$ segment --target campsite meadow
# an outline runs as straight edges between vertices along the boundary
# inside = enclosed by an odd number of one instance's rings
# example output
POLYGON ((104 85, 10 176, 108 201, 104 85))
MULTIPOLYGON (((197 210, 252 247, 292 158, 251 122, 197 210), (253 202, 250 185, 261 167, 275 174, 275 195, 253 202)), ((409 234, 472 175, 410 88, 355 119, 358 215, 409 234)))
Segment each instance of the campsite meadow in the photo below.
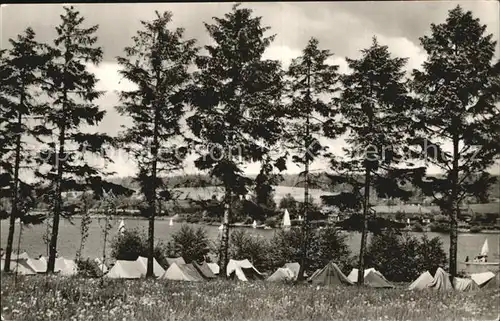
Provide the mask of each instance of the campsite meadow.
POLYGON ((274 284, 262 282, 246 282, 238 283, 220 280, 208 282, 180 282, 161 280, 106 280, 102 287, 99 279, 85 279, 73 277, 20 277, 15 285, 13 276, 4 276, 2 280, 1 295, 2 317, 6 320, 49 320, 53 321, 80 320, 288 320, 494 320, 498 314, 499 289, 463 292, 408 291, 406 285, 400 285, 393 289, 381 289, 350 287, 320 287, 309 285, 274 284))

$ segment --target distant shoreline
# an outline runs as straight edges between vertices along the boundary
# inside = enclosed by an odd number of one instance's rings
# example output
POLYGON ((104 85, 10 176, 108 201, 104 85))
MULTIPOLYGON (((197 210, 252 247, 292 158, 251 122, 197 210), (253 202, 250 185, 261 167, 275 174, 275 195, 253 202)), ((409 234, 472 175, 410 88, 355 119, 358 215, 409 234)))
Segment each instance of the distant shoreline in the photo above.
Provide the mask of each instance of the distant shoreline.
MULTIPOLYGON (((206 226, 219 226, 219 223, 199 222, 188 222, 184 219, 180 220, 177 219, 173 216, 165 217, 167 216, 159 216, 155 217, 155 221, 168 221, 172 219, 178 224, 190 224, 206 226)), ((126 215, 122 216, 118 215, 110 216, 110 220, 132 220, 136 221, 139 220, 146 221, 149 219, 141 216, 130 216, 126 215)), ((458 234, 500 234, 500 230, 488 230, 484 229, 479 232, 475 233, 471 233, 469 230, 459 229, 458 234)), ((231 228, 246 228, 253 229, 251 224, 235 223, 230 225, 231 228)), ((98 214, 89 216, 93 219, 105 219, 107 216, 98 214)), ((81 219, 83 215, 75 215, 70 218, 81 219)), ((408 231, 415 233, 426 233, 431 231, 424 231, 420 232, 414 231, 408 231)), ((436 233, 449 235, 449 233, 433 232, 436 233)), ((2 219, 0 222, 4 221, 8 221, 8 219, 2 219)), ((263 229, 261 226, 256 229, 263 229)), ((280 228, 271 228, 273 230, 280 228)))

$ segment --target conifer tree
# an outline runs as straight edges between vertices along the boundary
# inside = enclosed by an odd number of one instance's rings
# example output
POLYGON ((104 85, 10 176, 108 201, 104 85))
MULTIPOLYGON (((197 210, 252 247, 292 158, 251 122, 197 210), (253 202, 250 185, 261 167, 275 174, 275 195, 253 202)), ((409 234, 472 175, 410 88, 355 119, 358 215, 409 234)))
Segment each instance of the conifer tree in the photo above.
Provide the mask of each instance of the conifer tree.
POLYGON ((197 58, 199 71, 196 76, 196 82, 192 92, 192 103, 195 113, 188 119, 188 123, 195 137, 193 143, 203 148, 198 148, 200 156, 195 163, 198 169, 210 171, 210 175, 220 180, 225 191, 224 204, 225 208, 220 256, 221 271, 225 271, 228 260, 229 223, 231 214, 231 203, 237 196, 246 194, 248 185, 252 184, 252 180, 243 175, 242 165, 246 162, 263 160, 269 151, 269 147, 276 143, 281 127, 279 112, 282 85, 280 64, 276 61, 262 59, 263 53, 275 37, 263 35, 270 28, 261 26, 261 17, 254 17, 251 10, 242 8, 238 4, 222 18, 214 18, 215 24, 204 24, 214 44, 205 46, 208 54, 197 58))
POLYGON ((413 70, 413 89, 418 96, 418 103, 412 111, 414 118, 413 136, 409 142, 416 147, 414 151, 419 158, 438 167, 443 174, 425 179, 423 170, 416 184, 421 187, 424 194, 432 197, 444 214, 450 217, 450 226, 449 273, 455 277, 457 272, 457 247, 458 217, 461 202, 468 197, 481 198, 496 179, 487 171, 499 158, 500 124, 500 113, 497 105, 500 99, 500 63, 493 60, 497 43, 492 40, 493 35, 486 33, 486 26, 481 24, 479 19, 473 17, 470 11, 465 12, 459 5, 450 11, 445 23, 431 25, 431 34, 420 38, 421 44, 428 56, 423 65, 423 71, 413 70))
POLYGON ((100 170, 88 164, 87 155, 92 154, 97 154, 105 159, 110 160, 102 147, 113 142, 112 138, 104 134, 93 132, 85 132, 81 130, 83 125, 95 126, 103 119, 105 112, 96 105, 95 100, 103 93, 96 90, 97 77, 87 70, 87 64, 92 63, 96 65, 102 60, 102 49, 96 45, 97 37, 95 36, 98 26, 84 27, 84 19, 77 10, 72 7, 64 7, 64 14, 60 15, 62 22, 56 28, 57 35, 52 45, 47 45, 49 49, 50 60, 43 71, 44 82, 42 88, 48 99, 49 108, 45 111, 43 120, 39 126, 44 129, 46 147, 42 151, 38 157, 41 170, 37 172, 37 176, 49 182, 48 194, 53 201, 53 209, 52 228, 49 249, 48 272, 54 272, 60 216, 67 217, 74 213, 75 206, 64 204, 62 194, 71 190, 83 191, 91 186, 90 180, 100 176, 100 170), (48 171, 42 170, 48 166, 48 171))
POLYGON ((409 170, 395 168, 396 164, 401 163, 404 149, 405 127, 408 123, 406 109, 410 99, 407 95, 404 67, 407 59, 392 57, 387 46, 380 45, 374 37, 371 47, 362 51, 362 57, 358 59, 346 59, 352 73, 341 77, 343 91, 339 100, 339 107, 347 133, 347 145, 345 158, 332 159, 332 169, 335 174, 329 175, 333 185, 344 184, 352 189, 333 196, 323 198, 326 202, 344 209, 349 209, 362 212, 361 239, 358 268, 358 284, 364 285, 364 262, 369 220, 373 219, 373 212, 370 202, 371 189, 374 188, 381 197, 409 197, 408 192, 401 188, 399 181, 408 179, 409 170))
POLYGON ((123 67, 121 74, 128 80, 136 85, 137 89, 130 91, 123 91, 120 96, 121 104, 117 110, 122 114, 132 118, 134 124, 122 133, 120 141, 125 144, 125 149, 132 154, 138 165, 139 171, 136 178, 139 183, 148 206, 146 213, 149 219, 147 277, 153 277, 154 231, 154 222, 161 200, 172 200, 172 194, 160 175, 180 168, 188 149, 184 146, 176 146, 175 142, 181 135, 180 121, 185 112, 184 105, 188 98, 186 89, 191 80, 188 68, 193 62, 197 52, 194 39, 183 39, 184 30, 180 28, 169 30, 172 15, 169 11, 162 14, 156 11, 156 18, 151 21, 142 21, 143 30, 138 31, 133 38, 133 45, 124 49, 128 57, 118 57, 119 64, 123 67))
POLYGON ((286 107, 287 116, 289 119, 286 140, 292 151, 292 161, 303 169, 301 175, 304 188, 304 200, 303 213, 299 213, 303 216, 302 228, 303 242, 301 251, 302 255, 301 265, 298 280, 302 280, 306 268, 308 244, 310 200, 309 189, 311 182, 311 176, 309 170, 311 163, 323 153, 326 149, 319 141, 324 121, 320 118, 328 119, 334 117, 333 113, 332 96, 338 89, 338 66, 328 64, 326 60, 333 55, 329 50, 319 49, 319 41, 312 37, 303 51, 303 55, 293 60, 287 72, 287 96, 289 103, 286 107))
POLYGON ((31 151, 27 147, 26 141, 28 137, 32 138, 38 135, 36 127, 30 126, 29 122, 43 109, 43 105, 37 102, 35 95, 37 86, 41 83, 40 72, 49 58, 41 45, 35 41, 35 33, 31 28, 27 28, 23 34, 18 35, 16 39, 9 39, 11 47, 1 58, 1 84, 2 89, 1 114, 0 122, 2 130, 1 139, 1 167, 5 174, 4 178, 11 206, 10 217, 4 268, 5 272, 10 272, 10 267, 16 218, 28 224, 29 216, 23 209, 27 207, 28 202, 24 202, 34 193, 34 187, 20 180, 20 167, 30 167, 31 151))

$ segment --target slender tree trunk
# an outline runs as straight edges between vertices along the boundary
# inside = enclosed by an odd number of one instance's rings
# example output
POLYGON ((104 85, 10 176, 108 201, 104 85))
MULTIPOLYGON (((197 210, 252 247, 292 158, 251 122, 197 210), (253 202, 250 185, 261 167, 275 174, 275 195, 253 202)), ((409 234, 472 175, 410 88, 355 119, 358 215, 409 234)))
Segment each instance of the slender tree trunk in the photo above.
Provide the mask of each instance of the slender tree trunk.
POLYGON ((224 273, 223 274, 226 279, 228 277, 227 272, 227 267, 229 260, 228 250, 229 246, 229 226, 231 210, 232 194, 230 187, 226 186, 224 205, 223 228, 221 240, 221 246, 219 256, 220 273, 224 273))
MULTIPOLYGON (((152 158, 153 156, 151 179, 152 177, 152 185, 150 211, 148 234, 148 253, 147 268, 146 277, 149 278, 154 277, 153 265, 154 257, 154 229, 155 219, 157 208, 157 192, 156 194, 157 186, 156 182, 157 178, 158 150, 159 148, 159 131, 160 109, 159 104, 155 102, 155 107, 154 124, 153 135, 152 158)), ((159 84, 160 75, 157 74, 157 87, 159 84)))
POLYGON ((19 263, 20 247, 22 235, 22 231, 23 229, 21 221, 19 224, 19 232, 17 248, 17 256, 15 274, 15 284, 17 284, 18 269, 19 263))
POLYGON ((302 225, 302 235, 303 239, 302 250, 302 255, 299 273, 297 277, 297 281, 301 281, 304 280, 304 272, 307 268, 307 255, 309 239, 309 181, 309 150, 311 141, 310 137, 310 106, 311 102, 310 83, 310 66, 308 66, 307 83, 307 100, 308 102, 306 114, 306 125, 305 154, 305 165, 304 176, 305 180, 304 185, 304 217, 302 225))
POLYGON ((365 174, 364 196, 363 203, 363 215, 362 220, 363 222, 361 234, 361 241, 359 257, 358 266, 358 285, 360 286, 364 284, 364 260, 366 248, 368 229, 368 219, 367 221, 368 216, 369 202, 370 190, 371 170, 368 165, 366 165, 365 174))
POLYGON ((453 159, 452 170, 451 175, 452 187, 449 204, 450 224, 450 238, 449 267, 449 271, 451 278, 455 277, 457 274, 457 260, 458 238, 458 211, 459 209, 457 205, 458 187, 458 175, 459 145, 459 141, 458 136, 456 133, 453 138, 453 159))
MULTIPOLYGON (((4 272, 10 272, 10 267, 11 257, 13 245, 13 241, 15 229, 15 221, 18 216, 19 188, 19 174, 20 162, 21 140, 21 133, 19 132, 16 137, 15 163, 14 168, 14 184, 13 199, 10 218, 9 227, 8 237, 6 249, 4 268, 4 272)), ((18 114, 18 121, 17 123, 19 130, 22 124, 22 115, 20 111, 18 114)), ((24 94, 21 95, 20 105, 24 105, 24 94)))
MULTIPOLYGON (((52 226, 52 233, 50 241, 49 250, 49 257, 47 269, 47 273, 54 273, 55 266, 55 262, 57 250, 57 242, 59 226, 60 215, 62 206, 62 191, 63 163, 65 159, 65 125, 63 119, 60 124, 59 144, 59 148, 58 153, 56 160, 57 164, 57 170, 56 187, 54 205, 54 214, 52 226)), ((67 99, 67 93, 65 90, 64 95, 63 109, 61 117, 65 117, 65 106, 67 99)))

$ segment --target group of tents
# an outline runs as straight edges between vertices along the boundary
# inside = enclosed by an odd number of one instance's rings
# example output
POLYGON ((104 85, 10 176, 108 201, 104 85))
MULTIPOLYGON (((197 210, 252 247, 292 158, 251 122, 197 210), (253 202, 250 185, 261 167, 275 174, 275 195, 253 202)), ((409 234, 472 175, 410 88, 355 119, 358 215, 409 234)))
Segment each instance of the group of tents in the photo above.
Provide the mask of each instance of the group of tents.
MULTIPOLYGON (((10 267, 11 271, 15 272, 20 275, 34 275, 44 273, 47 271, 47 267, 48 259, 42 256, 38 258, 34 259, 30 257, 26 252, 24 252, 18 255, 14 253, 11 257, 11 263, 10 267)), ((76 275, 78 271, 77 265, 75 261, 61 257, 57 257, 55 261, 55 265, 54 272, 63 275, 67 276, 76 275)), ((3 272, 5 261, 5 255, 1 256, 0 265, 1 269, 3 272)))
MULTIPOLYGON (((165 270, 154 258, 153 265, 153 273, 156 278, 183 281, 201 281, 209 279, 214 279, 219 272, 218 264, 202 262, 203 263, 194 262, 187 264, 182 257, 178 258, 167 258, 166 260, 169 267, 165 270)), ((118 279, 138 279, 146 276, 147 268, 147 258, 139 256, 136 261, 124 260, 117 260, 111 269, 104 276, 105 278, 118 279)))
MULTIPOLYGON (((409 290, 416 290, 431 289, 441 291, 453 290, 464 291, 471 291, 481 288, 496 288, 500 287, 499 273, 486 272, 473 274, 468 278, 451 277, 442 268, 438 268, 433 276, 429 271, 424 272, 409 286, 409 290)), ((156 278, 180 281, 201 281, 215 279, 220 273, 220 268, 216 263, 196 262, 186 263, 182 257, 165 259, 168 266, 165 270, 154 258, 153 265, 153 273, 156 278)), ((292 282, 297 279, 300 268, 300 263, 287 263, 278 269, 268 277, 257 270, 249 260, 235 260, 231 259, 227 265, 226 274, 228 278, 239 281, 266 280, 270 282, 292 282)), ((140 256, 135 260, 117 260, 110 269, 97 258, 94 261, 105 278, 116 279, 139 279, 146 276, 147 266, 147 258, 140 256)), ((331 261, 322 268, 317 270, 310 276, 306 276, 309 283, 317 285, 332 286, 349 286, 357 283, 358 269, 353 269, 346 277, 335 262, 331 261)), ((47 259, 43 257, 36 259, 30 258, 28 254, 25 252, 19 255, 11 255, 11 270, 22 275, 33 275, 47 272, 47 259)), ((373 268, 364 269, 364 285, 375 288, 394 288, 394 285, 387 280, 382 273, 373 268)), ((55 272, 61 275, 69 276, 78 274, 78 268, 76 262, 59 256, 55 263, 55 272)), ((1 270, 4 266, 4 257, 1 257, 1 270)))
POLYGON ((470 278, 462 278, 458 277, 450 278, 449 274, 441 268, 438 268, 433 276, 429 271, 422 273, 415 281, 410 284, 409 289, 412 290, 416 290, 431 289, 439 291, 447 291, 451 290, 464 291, 473 291, 482 288, 488 289, 489 288, 500 288, 500 273, 495 274, 492 272, 475 273, 470 275, 470 278))

